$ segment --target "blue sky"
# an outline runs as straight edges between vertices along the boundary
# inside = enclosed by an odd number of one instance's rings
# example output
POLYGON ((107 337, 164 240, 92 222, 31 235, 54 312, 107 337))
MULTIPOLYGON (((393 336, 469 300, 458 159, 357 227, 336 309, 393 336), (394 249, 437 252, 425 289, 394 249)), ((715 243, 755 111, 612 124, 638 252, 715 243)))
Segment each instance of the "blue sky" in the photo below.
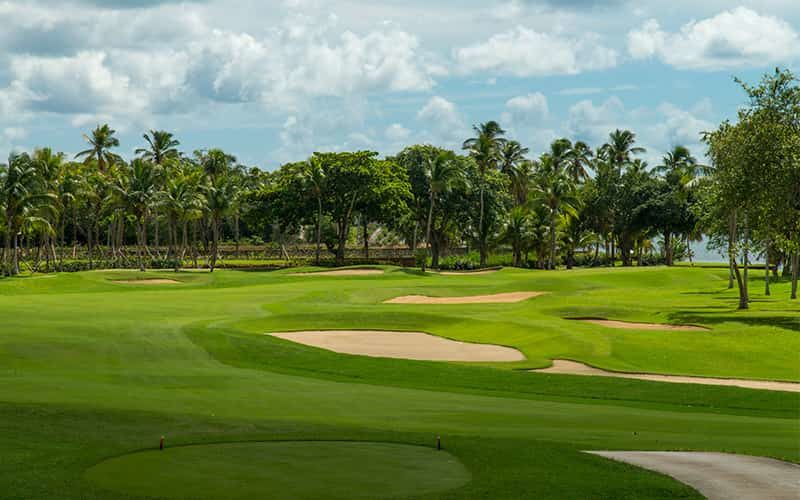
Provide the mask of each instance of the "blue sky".
POLYGON ((141 133, 150 128, 173 130, 185 150, 218 146, 236 155, 244 163, 269 169, 319 150, 373 149, 388 155, 409 144, 424 142, 457 148, 475 123, 495 119, 535 154, 542 151, 552 139, 563 135, 598 145, 614 127, 635 130, 652 164, 673 144, 686 144, 702 155, 698 134, 733 116, 744 98, 731 77, 753 80, 778 65, 796 70, 800 61, 800 8, 795 0, 730 1, 548 1, 522 0, 474 1, 368 0, 204 1, 114 0, 110 1, 0 0, 0 155, 46 145, 71 153, 83 149, 82 134, 104 121, 118 129, 123 157, 142 145, 141 133))

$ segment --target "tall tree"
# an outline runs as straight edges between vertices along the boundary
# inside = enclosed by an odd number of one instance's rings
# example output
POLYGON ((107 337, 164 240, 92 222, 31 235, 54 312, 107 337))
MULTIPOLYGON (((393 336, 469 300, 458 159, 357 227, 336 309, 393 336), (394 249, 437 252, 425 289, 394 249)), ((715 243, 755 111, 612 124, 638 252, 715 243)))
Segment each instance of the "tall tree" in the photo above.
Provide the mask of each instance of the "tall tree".
POLYGON ((111 149, 119 146, 119 141, 115 136, 116 131, 110 128, 108 124, 99 125, 88 135, 84 134, 85 141, 90 144, 90 148, 76 154, 75 158, 83 158, 87 162, 91 160, 96 161, 100 172, 105 172, 109 165, 120 160, 119 156, 111 151, 111 149))
POLYGON ((475 160, 480 176, 480 216, 477 230, 478 236, 481 268, 486 265, 488 250, 487 244, 488 232, 485 222, 485 202, 486 176, 489 171, 496 169, 501 158, 501 149, 506 141, 503 136, 505 132, 496 121, 490 121, 473 127, 476 136, 468 139, 463 143, 463 149, 469 151, 470 156, 475 160))

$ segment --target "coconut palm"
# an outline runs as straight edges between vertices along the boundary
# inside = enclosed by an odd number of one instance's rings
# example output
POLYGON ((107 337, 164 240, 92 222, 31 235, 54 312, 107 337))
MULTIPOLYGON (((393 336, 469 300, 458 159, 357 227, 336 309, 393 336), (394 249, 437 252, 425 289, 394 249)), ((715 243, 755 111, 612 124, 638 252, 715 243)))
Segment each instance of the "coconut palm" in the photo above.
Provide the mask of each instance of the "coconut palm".
POLYGON ((103 124, 102 126, 98 125, 91 133, 91 136, 84 134, 83 137, 91 146, 91 148, 80 152, 75 155, 75 158, 84 158, 84 162, 95 160, 100 171, 105 172, 108 166, 120 160, 120 157, 111 151, 111 148, 119 147, 119 140, 113 135, 117 132, 110 128, 108 124, 103 124))
POLYGON ((46 191, 46 185, 34 162, 28 154, 11 154, 7 165, 0 169, 0 205, 3 209, 5 227, 4 240, 4 264, 3 268, 6 275, 15 275, 19 273, 19 238, 24 228, 38 228, 50 231, 50 225, 48 219, 40 215, 47 212, 53 201, 53 195, 46 191))
POLYGON ((304 162, 300 170, 300 175, 309 191, 314 197, 317 207, 315 234, 315 264, 320 265, 321 241, 321 236, 323 212, 323 199, 325 192, 325 184, 326 182, 325 173, 319 158, 313 155, 308 161, 304 162))
POLYGON ((530 214, 526 207, 520 206, 516 206, 511 210, 502 236, 502 240, 507 243, 511 244, 513 259, 513 266, 518 267, 522 266, 522 255, 527 235, 530 214))
POLYGON ((195 156, 197 163, 201 166, 208 177, 213 180, 218 178, 227 174, 231 167, 237 161, 234 156, 226 153, 220 149, 215 148, 207 151, 196 151, 195 156))
POLYGON ((146 220, 152 208, 160 197, 157 186, 157 178, 158 174, 156 166, 152 162, 142 159, 136 159, 131 162, 130 167, 122 170, 112 186, 113 192, 122 206, 134 217, 138 242, 137 257, 140 271, 145 272, 144 257, 146 242, 146 220))
POLYGON ((534 201, 546 207, 549 217, 550 252, 548 264, 548 269, 555 269, 556 237, 557 221, 562 214, 574 215, 579 205, 579 200, 576 193, 575 186, 569 175, 547 164, 554 162, 551 156, 543 155, 542 160, 542 174, 538 176, 534 201))
POLYGON ((589 176, 588 170, 592 164, 593 153, 590 147, 584 141, 576 141, 572 146, 569 153, 566 168, 567 171, 572 178, 574 182, 578 183, 586 180, 589 176))
POLYGON ((511 176, 514 170, 520 162, 525 161, 525 156, 529 151, 529 149, 524 147, 517 141, 513 140, 509 140, 504 142, 501 146, 500 151, 500 170, 505 174, 511 176))
POLYGON ((537 165, 535 161, 525 160, 516 164, 509 174, 511 185, 510 184, 511 193, 515 201, 516 206, 522 206, 526 204, 528 200, 528 195, 537 165))
POLYGON ((634 133, 628 130, 623 130, 617 129, 609 134, 609 141, 602 146, 603 152, 605 157, 611 165, 618 171, 627 166, 632 162, 633 156, 647 152, 645 148, 635 146, 636 137, 634 133))
POLYGON ((180 155, 176 147, 181 144, 178 140, 174 139, 173 134, 162 130, 150 130, 149 133, 143 134, 143 137, 148 144, 147 148, 140 148, 134 151, 138 155, 142 155, 142 158, 150 161, 160 166, 164 166, 164 161, 169 158, 175 158, 180 155))
POLYGON ((450 151, 442 151, 437 155, 426 160, 425 172, 428 183, 429 199, 429 208, 427 220, 426 235, 426 241, 432 258, 431 236, 431 232, 433 216, 437 200, 440 194, 447 191, 457 183, 463 181, 463 173, 458 162, 456 162, 454 153, 450 151))
POLYGON ((468 151, 477 164, 480 176, 480 204, 478 236, 480 251, 480 267, 486 266, 487 252, 487 236, 484 222, 485 206, 485 180, 487 172, 496 168, 501 158, 500 154, 502 146, 506 141, 502 136, 506 133, 495 120, 473 126, 476 136, 468 139, 463 143, 463 149, 468 151))
POLYGON ((228 215, 233 207, 235 196, 235 185, 227 176, 220 176, 209 183, 205 189, 206 207, 211 224, 212 234, 212 247, 209 262, 210 271, 213 272, 216 266, 221 227, 224 217, 228 215))

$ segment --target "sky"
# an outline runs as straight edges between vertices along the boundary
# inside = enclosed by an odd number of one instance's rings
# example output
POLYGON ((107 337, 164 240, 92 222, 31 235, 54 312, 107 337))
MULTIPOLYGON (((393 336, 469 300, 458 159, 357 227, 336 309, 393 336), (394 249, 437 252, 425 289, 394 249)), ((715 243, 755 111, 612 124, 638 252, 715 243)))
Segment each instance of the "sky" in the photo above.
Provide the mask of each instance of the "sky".
POLYGON ((800 74, 800 6, 796 0, 725 1, 525 0, 287 0, 283 1, 55 0, 0 1, 0 158, 14 151, 46 146, 71 154, 84 149, 83 135, 98 124, 109 123, 122 141, 118 152, 128 158, 143 144, 142 134, 151 128, 172 131, 185 151, 217 146, 237 156, 240 163, 271 170, 288 161, 302 160, 314 151, 373 150, 388 155, 417 142, 458 149, 475 124, 493 119, 537 155, 555 138, 565 136, 599 146, 614 128, 630 128, 647 151, 644 157, 654 166, 671 146, 684 144, 703 157, 699 134, 734 116, 745 99, 733 76, 752 82, 778 65, 800 74))

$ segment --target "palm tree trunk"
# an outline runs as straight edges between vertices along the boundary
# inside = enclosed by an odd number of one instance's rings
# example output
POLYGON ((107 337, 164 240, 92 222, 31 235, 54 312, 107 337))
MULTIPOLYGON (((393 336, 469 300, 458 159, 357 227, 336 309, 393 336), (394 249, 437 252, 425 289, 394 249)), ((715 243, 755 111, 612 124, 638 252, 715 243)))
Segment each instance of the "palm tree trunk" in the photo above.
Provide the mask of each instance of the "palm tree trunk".
POLYGON ((552 209, 550 220, 550 254, 548 266, 549 270, 554 270, 555 268, 556 239, 555 229, 556 227, 556 211, 552 209))
POLYGON ((431 239, 432 213, 433 214, 435 199, 432 192, 431 192, 429 209, 427 221, 426 232, 426 243, 431 253, 431 257, 433 257, 432 253, 432 249, 430 241, 431 239))
POLYGON ((765 246, 765 296, 771 296, 770 287, 770 274, 769 276, 770 268, 770 263, 769 259, 770 249, 770 243, 768 239, 765 246))
POLYGON ((749 227, 747 214, 745 214, 744 221, 744 247, 743 264, 744 270, 743 274, 744 288, 745 295, 748 303, 750 302, 749 295, 749 281, 748 277, 749 273, 749 247, 750 243, 749 232, 749 227))
POLYGON ((317 199, 318 210, 317 210, 316 233, 315 263, 315 265, 320 266, 321 235, 322 213, 322 200, 320 196, 317 199))
POLYGON ((368 226, 368 222, 366 218, 362 216, 363 241, 364 239, 364 255, 365 259, 369 259, 369 241, 368 226))
POLYGON ((484 208, 485 210, 484 193, 485 189, 483 176, 482 174, 480 193, 480 204, 479 227, 479 239, 480 267, 485 267, 487 258, 486 245, 484 227, 484 208))
POLYGON ((4 240, 3 271, 5 275, 9 276, 12 274, 10 265, 11 249, 11 236, 12 230, 11 221, 11 217, 7 215, 6 218, 6 230, 4 236, 4 240))
POLYGON ((218 248, 219 234, 219 222, 216 217, 212 217, 211 224, 212 222, 212 249, 210 261, 210 272, 213 273, 216 265, 217 259, 218 248))
POLYGON ((791 299, 797 299, 798 280, 798 276, 800 273, 800 252, 795 251, 792 258, 792 265, 791 288, 791 299))
POLYGON ((138 243, 137 254, 138 264, 140 272, 145 272, 144 260, 143 257, 145 242, 145 232, 144 228, 146 221, 144 217, 138 217, 137 220, 137 235, 138 243))

